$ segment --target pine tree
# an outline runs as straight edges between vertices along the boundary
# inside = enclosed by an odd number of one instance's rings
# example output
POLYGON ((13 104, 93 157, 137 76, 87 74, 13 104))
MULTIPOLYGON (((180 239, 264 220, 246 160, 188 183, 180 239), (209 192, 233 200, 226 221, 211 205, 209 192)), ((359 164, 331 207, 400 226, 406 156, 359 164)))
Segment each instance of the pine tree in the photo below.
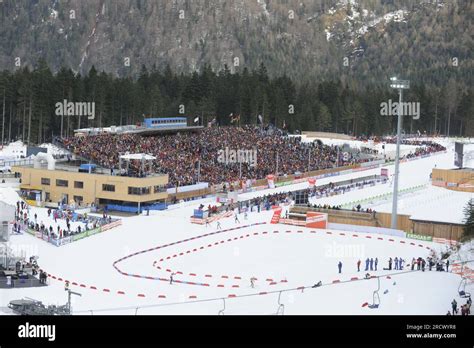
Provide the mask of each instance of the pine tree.
POLYGON ((474 199, 471 199, 467 204, 465 208, 464 207, 465 223, 463 236, 463 240, 469 240, 473 238, 474 236, 474 199))

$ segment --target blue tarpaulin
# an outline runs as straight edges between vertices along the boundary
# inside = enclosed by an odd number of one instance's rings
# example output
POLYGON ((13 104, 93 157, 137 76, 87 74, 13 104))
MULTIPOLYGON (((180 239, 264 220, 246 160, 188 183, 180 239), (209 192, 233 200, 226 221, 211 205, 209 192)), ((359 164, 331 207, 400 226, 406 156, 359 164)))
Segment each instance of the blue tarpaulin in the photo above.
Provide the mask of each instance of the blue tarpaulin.
POLYGON ((90 169, 91 172, 95 170, 96 166, 95 164, 81 164, 79 168, 81 172, 82 171, 87 171, 87 173, 90 169))

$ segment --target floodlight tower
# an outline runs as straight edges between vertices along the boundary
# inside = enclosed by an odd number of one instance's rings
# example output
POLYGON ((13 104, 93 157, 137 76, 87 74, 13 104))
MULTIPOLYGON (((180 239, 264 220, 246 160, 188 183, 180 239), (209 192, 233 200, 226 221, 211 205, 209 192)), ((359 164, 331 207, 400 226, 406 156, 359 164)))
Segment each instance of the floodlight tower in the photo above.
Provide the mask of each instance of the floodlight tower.
POLYGON ((399 171, 400 141, 401 143, 402 114, 402 103, 403 89, 409 89, 411 83, 407 80, 400 80, 396 77, 392 77, 391 79, 390 87, 398 90, 399 94, 399 101, 397 115, 398 118, 397 123, 397 143, 396 148, 395 169, 394 178, 393 199, 392 206, 391 229, 397 229, 397 213, 398 193, 399 171))

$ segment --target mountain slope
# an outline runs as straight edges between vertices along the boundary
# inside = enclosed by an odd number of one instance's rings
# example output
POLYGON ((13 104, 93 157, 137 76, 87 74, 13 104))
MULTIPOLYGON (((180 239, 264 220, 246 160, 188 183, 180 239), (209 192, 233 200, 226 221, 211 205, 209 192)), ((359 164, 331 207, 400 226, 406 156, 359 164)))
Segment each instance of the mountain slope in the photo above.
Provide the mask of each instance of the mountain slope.
POLYGON ((452 60, 454 56, 461 63, 451 72, 471 82, 473 66, 472 55, 473 43, 472 34, 473 3, 466 1, 420 1, 416 3, 407 0, 374 2, 369 0, 316 1, 296 0, 236 0, 231 2, 219 0, 187 1, 103 0, 3 0, 0 4, 2 23, 0 27, 0 69, 15 70, 15 57, 20 57, 22 64, 33 66, 42 57, 55 72, 63 65, 83 74, 88 72, 91 66, 122 76, 136 76, 142 65, 162 67, 168 64, 177 71, 187 72, 200 69, 207 62, 217 70, 227 64, 234 73, 246 68, 255 69, 263 62, 271 75, 285 73, 300 79, 317 76, 343 78, 357 77, 376 81, 396 72, 412 77, 423 79, 428 72, 432 81, 443 80, 447 70, 452 68, 452 60))

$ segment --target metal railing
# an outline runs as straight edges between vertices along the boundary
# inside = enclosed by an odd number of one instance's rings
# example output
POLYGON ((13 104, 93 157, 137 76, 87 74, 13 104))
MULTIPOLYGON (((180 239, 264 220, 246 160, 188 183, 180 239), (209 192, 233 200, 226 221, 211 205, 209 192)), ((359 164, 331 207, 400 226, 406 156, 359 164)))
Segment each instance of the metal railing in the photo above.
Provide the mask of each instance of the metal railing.
POLYGON ((32 277, 33 278, 23 279, 11 279, 9 282, 8 280, 4 278, 0 278, 0 289, 8 289, 34 287, 45 286, 48 284, 44 284, 40 283, 39 279, 32 277))

